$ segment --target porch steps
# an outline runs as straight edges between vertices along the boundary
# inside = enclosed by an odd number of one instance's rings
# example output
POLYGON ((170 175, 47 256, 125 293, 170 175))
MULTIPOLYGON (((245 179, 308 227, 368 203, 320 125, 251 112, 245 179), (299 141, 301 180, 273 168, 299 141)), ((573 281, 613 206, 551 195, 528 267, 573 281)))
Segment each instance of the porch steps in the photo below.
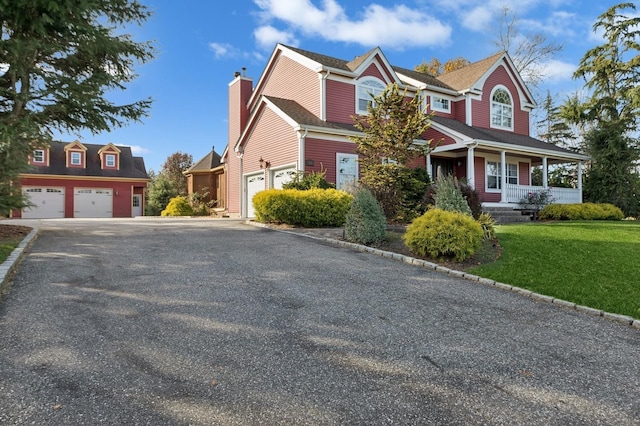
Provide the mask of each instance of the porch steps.
POLYGON ((498 224, 517 223, 531 222, 531 217, 518 210, 514 210, 513 207, 484 207, 483 212, 490 214, 498 224))

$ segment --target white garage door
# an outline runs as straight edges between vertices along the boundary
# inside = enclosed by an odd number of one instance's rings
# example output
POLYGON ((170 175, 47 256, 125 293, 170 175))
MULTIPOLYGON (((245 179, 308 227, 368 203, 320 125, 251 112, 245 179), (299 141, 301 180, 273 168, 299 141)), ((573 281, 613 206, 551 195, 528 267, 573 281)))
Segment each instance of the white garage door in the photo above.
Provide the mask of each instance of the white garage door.
POLYGON ((27 196, 29 200, 34 206, 23 209, 22 214, 22 218, 29 219, 52 218, 64 218, 64 188, 48 187, 30 187, 26 186, 22 188, 23 194, 27 196))
POLYGON ((282 189, 283 184, 290 182, 296 174, 296 167, 292 168, 274 171, 273 178, 272 187, 276 189, 282 189))
POLYGON ((113 217, 113 191, 109 189, 81 188, 74 188, 74 218, 109 218, 113 217))
POLYGON ((265 178, 263 173, 259 174, 260 175, 247 176, 246 189, 247 187, 247 217, 251 218, 255 216, 255 214, 252 200, 254 195, 259 192, 265 189, 265 178))

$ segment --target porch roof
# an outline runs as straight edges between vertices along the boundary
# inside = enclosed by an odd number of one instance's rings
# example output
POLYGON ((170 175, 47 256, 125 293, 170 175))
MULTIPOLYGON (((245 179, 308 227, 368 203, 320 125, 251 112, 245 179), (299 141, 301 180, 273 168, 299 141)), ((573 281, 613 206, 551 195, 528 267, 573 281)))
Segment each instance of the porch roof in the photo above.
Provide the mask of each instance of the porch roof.
POLYGON ((571 150, 554 145, 529 136, 503 130, 473 127, 454 119, 435 115, 431 118, 433 122, 478 143, 480 145, 497 147, 495 144, 502 145, 504 149, 514 149, 518 151, 527 151, 537 156, 546 155, 574 160, 587 161, 589 157, 571 150))

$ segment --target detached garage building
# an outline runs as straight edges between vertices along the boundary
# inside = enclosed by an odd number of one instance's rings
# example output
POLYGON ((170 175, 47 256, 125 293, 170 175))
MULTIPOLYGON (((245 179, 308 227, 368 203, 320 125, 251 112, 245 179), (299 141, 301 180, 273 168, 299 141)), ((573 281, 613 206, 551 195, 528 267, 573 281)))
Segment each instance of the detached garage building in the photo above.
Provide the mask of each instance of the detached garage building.
POLYGON ((12 213, 13 218, 101 218, 142 216, 144 211, 144 191, 150 179, 147 174, 143 158, 133 156, 130 147, 107 145, 86 144, 77 141, 69 143, 54 142, 47 148, 34 150, 29 160, 33 170, 21 176, 20 182, 23 192, 34 206, 12 213))

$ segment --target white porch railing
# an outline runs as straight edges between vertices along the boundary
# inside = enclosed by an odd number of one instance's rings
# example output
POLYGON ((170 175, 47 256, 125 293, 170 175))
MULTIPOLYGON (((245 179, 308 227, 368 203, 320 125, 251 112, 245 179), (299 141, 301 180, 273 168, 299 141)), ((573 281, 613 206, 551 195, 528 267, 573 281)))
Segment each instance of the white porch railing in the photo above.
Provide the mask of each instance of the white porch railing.
MULTIPOLYGON (((580 203, 582 202, 581 197, 580 190, 575 188, 566 188, 550 187, 549 190, 554 203, 561 204, 567 204, 580 203)), ((507 202, 512 203, 519 203, 521 199, 525 198, 531 192, 537 192, 546 189, 542 186, 532 186, 507 184, 506 188, 507 190, 507 202)))

